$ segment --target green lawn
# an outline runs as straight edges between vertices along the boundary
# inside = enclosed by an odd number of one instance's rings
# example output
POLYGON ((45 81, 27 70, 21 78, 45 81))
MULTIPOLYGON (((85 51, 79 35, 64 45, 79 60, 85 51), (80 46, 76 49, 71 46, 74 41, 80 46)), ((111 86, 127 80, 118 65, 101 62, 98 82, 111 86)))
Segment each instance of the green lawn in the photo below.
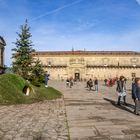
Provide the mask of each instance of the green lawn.
POLYGON ((13 74, 3 74, 5 75, 0 75, 0 104, 16 104, 31 103, 39 101, 48 100, 59 98, 61 97, 61 93, 55 89, 51 87, 46 88, 43 83, 40 87, 38 87, 34 86, 28 83, 21 77, 17 75, 13 74), (31 92, 29 96, 26 96, 22 91, 25 85, 27 85, 31 87, 31 92))
POLYGON ((52 87, 48 87, 46 88, 43 83, 40 87, 34 87, 36 86, 33 87, 35 91, 36 95, 35 93, 35 98, 39 100, 43 100, 46 99, 50 100, 58 98, 60 98, 62 94, 57 90, 52 87))

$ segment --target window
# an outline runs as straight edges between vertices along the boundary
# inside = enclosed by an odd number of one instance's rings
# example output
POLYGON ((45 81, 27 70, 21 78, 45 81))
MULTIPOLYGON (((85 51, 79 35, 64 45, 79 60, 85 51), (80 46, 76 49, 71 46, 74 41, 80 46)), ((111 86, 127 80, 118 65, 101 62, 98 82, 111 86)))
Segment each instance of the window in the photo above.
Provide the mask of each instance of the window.
POLYGON ((132 73, 132 76, 133 78, 136 77, 136 73, 132 73))

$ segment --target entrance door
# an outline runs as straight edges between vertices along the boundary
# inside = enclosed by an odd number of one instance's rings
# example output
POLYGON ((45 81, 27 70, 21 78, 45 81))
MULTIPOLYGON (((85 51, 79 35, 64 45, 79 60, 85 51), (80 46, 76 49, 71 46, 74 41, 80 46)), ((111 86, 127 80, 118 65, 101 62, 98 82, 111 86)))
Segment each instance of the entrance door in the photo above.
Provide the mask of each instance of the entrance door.
POLYGON ((75 73, 75 80, 80 80, 80 73, 75 73))

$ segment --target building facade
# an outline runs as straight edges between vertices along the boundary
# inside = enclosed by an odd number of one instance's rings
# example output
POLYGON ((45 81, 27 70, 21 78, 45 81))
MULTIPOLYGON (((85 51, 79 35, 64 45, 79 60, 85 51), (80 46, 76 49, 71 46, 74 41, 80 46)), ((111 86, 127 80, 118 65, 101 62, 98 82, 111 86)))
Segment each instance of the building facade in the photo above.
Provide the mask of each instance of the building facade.
POLYGON ((6 44, 3 38, 0 36, 0 73, 3 73, 4 67, 4 51, 6 44))
POLYGON ((97 77, 97 78, 102 80, 106 78, 110 78, 117 77, 121 75, 125 76, 127 78, 131 79, 131 78, 136 76, 140 76, 140 52, 119 51, 56 51, 52 52, 34 52, 33 54, 34 58, 39 58, 44 66, 45 71, 49 71, 47 72, 50 73, 51 79, 59 80, 64 79, 68 79, 66 78, 72 77, 79 80, 80 79, 87 79, 97 77))

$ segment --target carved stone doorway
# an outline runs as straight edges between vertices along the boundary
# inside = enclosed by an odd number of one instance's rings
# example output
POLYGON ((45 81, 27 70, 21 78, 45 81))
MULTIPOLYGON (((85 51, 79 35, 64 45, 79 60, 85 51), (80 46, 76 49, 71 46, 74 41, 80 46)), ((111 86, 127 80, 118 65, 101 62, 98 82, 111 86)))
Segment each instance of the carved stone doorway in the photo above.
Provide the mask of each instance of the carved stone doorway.
POLYGON ((80 80, 80 73, 75 73, 75 80, 78 81, 80 80))

